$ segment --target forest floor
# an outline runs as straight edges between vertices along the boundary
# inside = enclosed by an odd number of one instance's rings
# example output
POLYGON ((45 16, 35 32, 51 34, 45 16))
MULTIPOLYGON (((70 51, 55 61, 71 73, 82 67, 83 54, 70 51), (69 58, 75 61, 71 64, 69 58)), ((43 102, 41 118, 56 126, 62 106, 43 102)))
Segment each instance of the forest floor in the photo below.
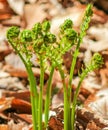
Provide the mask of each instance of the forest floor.
MULTIPOLYGON (((37 22, 41 22, 47 19, 51 21, 51 31, 57 35, 59 26, 65 19, 69 18, 73 21, 75 30, 79 31, 79 27, 87 4, 87 0, 81 0, 80 2, 76 0, 64 0, 64 3, 60 0, 21 0, 17 1, 11 0, 0 0, 0 130, 32 130, 32 121, 31 110, 30 95, 28 79, 26 71, 24 65, 8 43, 6 39, 6 31, 10 26, 14 25, 19 26, 21 30, 26 29, 30 29, 37 22)), ((87 63, 95 52, 99 52, 102 56, 104 60, 104 64, 102 68, 97 71, 89 73, 82 83, 80 92, 78 98, 78 100, 82 105, 77 108, 76 126, 76 130, 108 130, 108 68, 108 1, 103 0, 103 3, 101 0, 97 0, 93 8, 93 14, 89 28, 87 34, 84 38, 80 48, 80 53, 78 57, 77 62, 74 73, 74 78, 72 83, 73 94, 79 81, 78 72, 85 63, 87 63)), ((52 114, 55 113, 55 115, 51 116, 49 120, 49 130, 63 130, 63 126, 62 122, 63 118, 63 93, 62 82, 59 74, 57 70, 55 70, 52 83, 52 97, 51 110, 52 114)), ((70 69, 70 64, 72 60, 72 56, 70 52, 67 52, 64 56, 64 65, 68 74, 70 69)), ((39 83, 40 69, 37 63, 34 62, 34 73, 36 77, 38 83, 39 83)), ((45 100, 46 90, 46 86, 49 75, 49 73, 45 72, 45 85, 44 89, 43 100, 45 100)))

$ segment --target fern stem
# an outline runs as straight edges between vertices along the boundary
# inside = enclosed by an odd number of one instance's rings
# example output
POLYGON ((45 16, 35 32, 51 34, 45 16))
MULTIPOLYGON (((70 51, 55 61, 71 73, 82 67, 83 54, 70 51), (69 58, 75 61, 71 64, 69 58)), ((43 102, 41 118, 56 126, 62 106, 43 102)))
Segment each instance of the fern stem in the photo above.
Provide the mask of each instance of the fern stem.
POLYGON ((30 85, 30 91, 31 101, 32 107, 31 105, 32 109, 33 123, 33 130, 38 130, 38 95, 36 87, 36 81, 35 83, 36 80, 32 71, 31 67, 26 66, 28 67, 26 67, 28 74, 30 85))
MULTIPOLYGON (((78 56, 79 50, 80 42, 78 42, 76 49, 74 53, 72 62, 70 71, 70 75, 68 88, 68 92, 69 96, 68 95, 69 99, 69 106, 71 109, 71 98, 72 92, 71 94, 72 88, 71 86, 72 82, 73 76, 76 63, 77 58, 78 56)), ((71 116, 70 118, 70 125, 72 121, 73 123, 74 121, 75 120, 71 120, 71 116)), ((70 111, 69 109, 69 115, 73 116, 71 115, 74 114, 70 112, 70 111)), ((72 130, 74 130, 73 128, 72 130)), ((71 127, 72 127, 72 126, 71 125, 71 127)))
POLYGON ((42 98, 43 92, 44 78, 44 68, 43 63, 43 59, 40 55, 40 72, 41 70, 40 79, 40 86, 39 99, 39 109, 38 118, 39 130, 42 130, 42 117, 43 109, 42 111, 43 107, 43 96, 42 98))
POLYGON ((69 111, 70 107, 69 109, 68 95, 66 86, 65 81, 65 76, 63 71, 59 66, 59 71, 62 79, 64 92, 64 130, 69 130, 69 111))
POLYGON ((75 114, 76 116, 75 112, 76 114, 76 109, 77 99, 81 85, 81 84, 88 72, 84 74, 83 73, 82 77, 81 77, 75 92, 73 100, 72 109, 71 114, 72 112, 71 120, 71 122, 72 130, 76 129, 75 128, 75 114))
POLYGON ((32 113, 33 123, 33 128, 34 130, 38 130, 38 95, 36 81, 35 77, 33 73, 32 68, 30 64, 26 63, 26 61, 23 57, 19 50, 17 50, 17 49, 14 45, 12 41, 9 39, 9 42, 12 46, 21 59, 24 64, 27 71, 30 85, 30 95, 31 101, 32 107, 31 105, 32 109, 32 113))
POLYGON ((48 123, 49 113, 49 109, 51 97, 51 84, 54 71, 54 66, 51 67, 51 72, 50 73, 48 82, 46 95, 45 108, 45 129, 47 127, 48 123))

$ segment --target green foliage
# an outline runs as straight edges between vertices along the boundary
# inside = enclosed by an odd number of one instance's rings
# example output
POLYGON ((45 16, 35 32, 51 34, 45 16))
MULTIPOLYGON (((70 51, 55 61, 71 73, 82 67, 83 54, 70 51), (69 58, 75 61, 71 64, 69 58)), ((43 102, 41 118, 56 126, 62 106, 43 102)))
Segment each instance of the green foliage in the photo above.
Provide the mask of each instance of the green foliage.
POLYGON ((101 55, 98 53, 94 53, 94 54, 90 62, 87 64, 85 69, 82 68, 82 72, 83 73, 79 74, 80 79, 83 79, 88 73, 92 71, 100 68, 101 66, 102 68, 103 63, 103 59, 101 55))
POLYGON ((87 29, 88 29, 91 18, 91 17, 93 13, 92 8, 92 4, 89 4, 86 9, 83 19, 82 23, 80 27, 80 39, 82 43, 82 39, 86 34, 87 29))
POLYGON ((42 98, 43 92, 44 79, 44 75, 46 67, 50 70, 50 76, 49 76, 47 89, 45 105, 45 128, 47 128, 48 122, 49 110, 51 95, 51 84, 54 71, 56 67, 59 71, 63 82, 64 96, 64 130, 74 130, 75 118, 75 111, 77 102, 77 98, 80 88, 80 86, 83 80, 88 73, 88 72, 92 71, 101 67, 103 63, 103 59, 99 53, 94 54, 93 58, 92 58, 90 63, 86 66, 86 69, 82 69, 82 74, 80 74, 80 81, 76 90, 75 95, 73 95, 74 99, 72 104, 71 97, 71 92, 72 90, 71 85, 76 62, 79 52, 79 48, 84 36, 86 35, 86 32, 89 26, 90 21, 92 14, 92 6, 91 4, 87 6, 82 23, 80 29, 80 33, 77 33, 73 28, 73 24, 72 20, 68 19, 64 21, 64 22, 60 27, 60 33, 59 37, 56 38, 56 36, 50 32, 50 23, 49 21, 45 21, 42 23, 36 23, 31 30, 24 29, 21 33, 18 27, 12 27, 7 30, 7 39, 12 46, 20 57, 24 64, 28 73, 29 80, 30 84, 31 97, 32 109, 33 122, 34 130, 42 130, 42 112, 43 102, 42 98), (73 45, 76 47, 75 51, 73 55, 73 60, 71 66, 68 88, 66 87, 65 78, 65 73, 62 67, 63 61, 62 57, 65 53, 71 49, 73 45), (39 93, 37 90, 37 86, 35 78, 33 73, 32 66, 31 58, 32 58, 34 54, 37 56, 40 66, 40 83, 39 88, 40 86, 39 93), (47 63, 49 62, 50 64, 50 69, 49 69, 47 63), (71 104, 72 106, 72 113, 70 110, 71 104))
POLYGON ((44 21, 42 24, 42 29, 45 33, 46 32, 50 31, 50 22, 48 21, 44 21))
POLYGON ((27 42, 31 42, 33 38, 33 35, 31 30, 23 30, 20 35, 21 41, 21 42, 26 43, 27 42))
POLYGON ((67 28, 64 32, 64 36, 65 36, 67 40, 75 41, 77 39, 77 35, 76 31, 70 28, 68 30, 67 28))
POLYGON ((41 23, 37 23, 33 26, 32 30, 34 33, 34 35, 35 33, 37 37, 37 34, 41 34, 42 28, 41 23))
MULTIPOLYGON (((102 67, 103 63, 103 59, 101 55, 99 53, 95 53, 92 58, 90 62, 89 64, 88 62, 88 66, 87 64, 85 69, 82 68, 82 73, 78 76, 80 77, 80 81, 79 82, 76 90, 74 95, 72 109, 72 120, 75 120, 75 111, 77 103, 77 99, 80 89, 81 84, 84 79, 87 75, 88 73, 96 69, 100 69, 98 68, 102 67)), ((74 129, 74 121, 72 124, 72 129, 74 129)))
POLYGON ((8 41, 9 40, 15 38, 17 38, 19 36, 20 30, 17 26, 12 26, 12 27, 8 29, 7 34, 8 41))
POLYGON ((47 43, 55 43, 56 41, 56 36, 55 35, 50 33, 46 33, 44 36, 44 42, 47 43))
POLYGON ((103 59, 101 55, 99 53, 95 53, 92 58, 91 63, 94 69, 97 69, 101 67, 103 63, 103 59))
POLYGON ((62 25, 61 24, 60 29, 61 33, 62 33, 67 29, 72 28, 73 24, 72 20, 70 19, 66 19, 62 25))

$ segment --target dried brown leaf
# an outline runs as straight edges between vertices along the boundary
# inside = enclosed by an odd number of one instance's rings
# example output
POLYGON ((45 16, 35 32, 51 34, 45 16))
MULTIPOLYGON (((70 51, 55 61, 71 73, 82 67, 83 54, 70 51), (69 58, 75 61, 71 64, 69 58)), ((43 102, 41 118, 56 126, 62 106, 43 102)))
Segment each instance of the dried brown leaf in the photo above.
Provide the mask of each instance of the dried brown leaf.
POLYGON ((19 99, 13 99, 12 102, 11 107, 16 110, 17 113, 24 113, 31 114, 31 104, 29 102, 19 99), (25 108, 26 108, 26 109, 25 110, 25 108))
POLYGON ((11 97, 9 98, 0 98, 0 112, 2 112, 7 109, 11 107, 12 100, 15 98, 11 97))
POLYGON ((52 116, 49 121, 49 130, 63 130, 63 126, 62 122, 55 117, 52 116))
POLYGON ((25 1, 23 0, 7 0, 7 1, 9 4, 11 8, 12 10, 13 8, 13 11, 19 15, 23 15, 24 13, 24 5, 25 1))
POLYGON ((8 130, 8 125, 1 124, 0 126, 0 130, 8 130))
POLYGON ((24 9, 25 19, 27 23, 27 28, 32 28, 35 23, 40 22, 41 22, 45 19, 46 19, 48 14, 44 11, 44 6, 36 4, 29 4, 25 5, 24 9))

